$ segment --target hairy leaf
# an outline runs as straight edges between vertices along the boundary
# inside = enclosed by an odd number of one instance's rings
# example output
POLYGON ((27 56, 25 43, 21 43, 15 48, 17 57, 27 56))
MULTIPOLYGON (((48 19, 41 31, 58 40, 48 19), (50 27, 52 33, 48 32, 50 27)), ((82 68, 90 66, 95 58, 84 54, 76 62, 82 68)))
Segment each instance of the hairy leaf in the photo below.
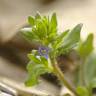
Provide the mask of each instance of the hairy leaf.
POLYGON ((62 46, 64 47, 62 48, 65 48, 70 46, 70 47, 77 43, 80 39, 80 34, 82 26, 82 24, 78 24, 65 38, 62 46))
POLYGON ((58 36, 57 37, 53 45, 54 50, 55 49, 59 48, 62 43, 63 40, 66 35, 68 34, 69 30, 67 30, 65 31, 58 36))
POLYGON ((28 23, 32 26, 34 26, 35 22, 35 18, 31 16, 29 16, 28 19, 28 23))
POLYGON ((57 28, 57 20, 56 13, 53 13, 51 20, 51 27, 53 28, 57 28))
POLYGON ((92 52, 93 48, 93 34, 89 34, 86 41, 84 42, 80 42, 78 49, 78 51, 79 55, 83 58, 87 56, 92 52))
POLYGON ((91 82, 95 80, 96 76, 96 53, 93 51, 87 58, 85 64, 84 69, 85 67, 85 74, 84 72, 85 76, 85 80, 87 85, 89 86, 91 82))
POLYGON ((63 54, 63 53, 68 51, 72 49, 74 47, 75 47, 78 42, 79 42, 80 38, 80 34, 82 26, 82 24, 78 24, 74 29, 73 27, 73 30, 67 34, 62 42, 61 46, 58 48, 58 54, 63 54))
POLYGON ((38 37, 42 40, 46 38, 47 34, 47 30, 45 25, 43 21, 41 20, 37 20, 36 22, 36 26, 37 32, 36 30, 36 35, 38 35, 38 37))
POLYGON ((32 61, 38 64, 41 63, 40 59, 39 59, 33 54, 28 54, 28 58, 32 61))
POLYGON ((25 83, 27 87, 28 86, 32 86, 39 83, 39 80, 38 82, 40 75, 41 75, 45 73, 50 73, 52 71, 49 66, 48 63, 47 59, 41 56, 40 55, 38 59, 38 56, 37 56, 33 54, 28 54, 28 56, 30 60, 27 66, 27 70, 29 75, 28 78, 25 83))
POLYGON ((26 40, 34 42, 40 42, 40 40, 38 36, 36 35, 34 31, 35 31, 34 28, 24 28, 21 30, 22 34, 22 35, 26 40))
POLYGON ((78 92, 79 96, 90 96, 88 91, 87 88, 83 87, 78 87, 77 90, 77 94, 78 92))
POLYGON ((53 13, 52 18, 51 16, 51 20, 48 25, 48 38, 49 42, 52 42, 57 35, 57 22, 56 13, 53 13))

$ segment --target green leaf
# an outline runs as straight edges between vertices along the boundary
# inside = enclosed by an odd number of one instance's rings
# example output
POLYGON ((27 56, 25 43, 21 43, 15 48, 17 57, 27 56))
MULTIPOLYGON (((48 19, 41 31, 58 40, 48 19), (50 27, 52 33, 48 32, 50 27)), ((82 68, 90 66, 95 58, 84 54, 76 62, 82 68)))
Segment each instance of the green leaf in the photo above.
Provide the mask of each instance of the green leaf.
POLYGON ((93 48, 93 34, 89 34, 86 41, 85 42, 81 42, 79 45, 78 50, 79 55, 83 58, 87 56, 92 52, 93 48))
POLYGON ((49 64, 47 59, 41 56, 38 56, 37 51, 35 50, 33 50, 32 53, 28 54, 28 57, 30 60, 27 66, 27 70, 29 75, 25 83, 26 86, 33 86, 39 83, 39 79, 40 75, 45 74, 43 73, 48 73, 52 72, 52 70, 49 66, 48 64, 49 64))
POLYGON ((87 38, 84 42, 80 42, 79 47, 78 46, 77 50, 81 58, 82 66, 81 64, 79 65, 84 67, 80 69, 78 67, 78 70, 76 70, 76 77, 75 75, 76 78, 75 79, 76 83, 75 81, 76 85, 80 85, 80 83, 82 79, 80 78, 81 76, 80 75, 80 71, 81 73, 83 69, 83 73, 81 74, 84 74, 83 79, 83 80, 85 84, 85 85, 89 86, 92 79, 94 79, 96 76, 95 72, 96 74, 96 62, 95 58, 96 60, 95 55, 96 55, 93 50, 93 34, 89 34, 87 38))
POLYGON ((21 31, 22 35, 26 40, 30 41, 34 42, 32 41, 36 42, 40 42, 40 41, 38 37, 35 33, 33 29, 31 28, 23 28, 21 31))
POLYGON ((40 57, 42 63, 47 67, 48 67, 48 63, 47 59, 43 56, 40 57))
POLYGON ((47 34, 47 29, 43 21, 41 20, 37 20, 36 22, 36 26, 37 32, 36 30, 36 35, 38 35, 38 36, 41 40, 46 38, 47 34))
POLYGON ((31 73, 34 67, 35 63, 32 61, 30 61, 27 65, 27 69, 28 73, 31 73))
POLYGON ((49 19, 48 17, 44 16, 42 19, 42 21, 45 25, 47 27, 47 31, 48 31, 49 19))
MULTIPOLYGON (((95 87, 95 82, 96 78, 95 80, 96 76, 96 54, 95 50, 88 56, 87 57, 84 62, 83 65, 83 70, 84 78, 83 76, 84 80, 84 84, 89 87, 90 87, 91 83, 93 87, 94 84, 95 87), (93 81, 93 84, 92 83, 93 81)), ((80 79, 79 68, 80 68, 79 65, 77 70, 75 70, 75 72, 74 77, 75 75, 74 80, 75 82, 73 83, 77 86, 80 85, 80 81, 81 77, 80 79)))
POLYGON ((25 83, 26 86, 32 86, 36 85, 39 81, 38 80, 39 76, 43 74, 48 72, 49 74, 50 70, 46 67, 45 68, 44 64, 37 64, 33 63, 31 64, 30 62, 27 68, 29 75, 29 76, 25 83))
POLYGON ((33 54, 28 54, 28 58, 32 61, 38 64, 42 63, 41 62, 40 59, 39 59, 33 54))
POLYGON ((95 77, 96 79, 96 52, 94 50, 87 58, 84 65, 85 65, 84 68, 85 70, 85 74, 84 72, 85 76, 86 85, 89 86, 92 81, 96 80, 95 77))
POLYGON ((58 36, 57 37, 53 45, 54 49, 55 49, 59 48, 62 43, 63 40, 66 35, 68 34, 69 30, 67 30, 65 31, 58 36))
POLYGON ((32 26, 34 26, 35 22, 35 18, 31 16, 29 16, 28 19, 28 23, 32 26))
POLYGON ((56 13, 53 13, 52 17, 51 18, 51 27, 53 28, 57 28, 57 20, 56 13))
POLYGON ((87 88, 83 87, 78 87, 77 90, 77 94, 78 92, 79 96, 89 96, 89 92, 88 92, 87 88))
POLYGON ((72 46, 77 43, 80 39, 80 34, 82 26, 82 24, 79 24, 74 28, 73 29, 65 38, 62 46, 63 46, 63 48, 71 47, 72 46))
MULTIPOLYGON (((36 74, 37 69, 38 70, 36 67, 41 66, 32 61, 30 61, 27 66, 27 70, 29 75, 28 76, 27 80, 25 81, 25 85, 28 86, 33 86, 37 84, 38 84, 38 73, 36 74)), ((40 68, 41 67, 39 67, 39 68, 40 68)))
POLYGON ((35 17, 35 18, 31 16, 28 17, 28 21, 32 28, 31 27, 31 31, 25 32, 27 30, 24 30, 23 35, 23 36, 27 38, 27 40, 34 42, 40 43, 46 46, 47 44, 47 46, 52 42, 54 41, 57 35, 57 22, 56 13, 53 13, 52 18, 51 16, 51 20, 49 20, 49 17, 43 16, 42 17, 38 11, 35 17))
POLYGON ((54 37, 55 39, 57 35, 57 22, 56 13, 53 13, 51 19, 51 20, 48 24, 48 38, 49 42, 53 42, 54 41, 54 37))
POLYGON ((82 24, 78 24, 77 26, 73 28, 73 30, 66 35, 61 43, 61 45, 58 49, 58 54, 62 54, 61 53, 63 54, 68 51, 72 49, 72 48, 76 46, 80 39, 80 34, 82 26, 82 24))
POLYGON ((32 86, 36 85, 37 83, 38 85, 38 80, 36 76, 34 75, 36 74, 33 74, 29 76, 25 82, 25 85, 29 87, 32 86))

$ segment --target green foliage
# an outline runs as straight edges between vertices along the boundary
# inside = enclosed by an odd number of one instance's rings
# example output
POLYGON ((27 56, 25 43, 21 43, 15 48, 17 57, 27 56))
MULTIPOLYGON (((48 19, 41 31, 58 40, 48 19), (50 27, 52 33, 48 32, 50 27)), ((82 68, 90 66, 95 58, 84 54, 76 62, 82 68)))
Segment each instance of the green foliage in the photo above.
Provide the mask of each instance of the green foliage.
POLYGON ((66 35, 65 39, 64 37, 63 45, 60 46, 64 48, 70 47, 70 48, 74 46, 80 39, 80 33, 82 26, 82 24, 79 24, 74 28, 73 29, 68 35, 66 35))
POLYGON ((33 40, 40 43, 44 45, 46 45, 50 44, 51 41, 52 43, 57 34, 57 22, 56 13, 53 13, 53 14, 50 20, 49 21, 49 17, 43 16, 41 17, 39 13, 37 13, 35 17, 30 16, 28 17, 28 21, 30 25, 31 27, 32 25, 32 29, 31 30, 26 32, 26 30, 22 30, 24 31, 22 32, 24 36, 25 37, 30 40, 33 41, 33 40))
POLYGON ((29 41, 34 42, 40 42, 40 40, 38 36, 34 33, 34 29, 30 28, 25 28, 21 30, 22 32, 22 36, 29 41))
POLYGON ((96 81, 96 53, 95 52, 92 52, 90 55, 90 56, 88 56, 88 58, 86 59, 85 64, 84 64, 85 66, 84 65, 85 73, 84 74, 85 74, 85 81, 86 81, 87 86, 89 86, 92 83, 92 86, 93 86, 93 83, 94 83, 94 87, 96 87, 95 85, 96 85, 96 82, 95 82, 96 81), (94 82, 95 82, 95 83, 94 82))
POLYGON ((36 25, 35 24, 35 18, 31 16, 29 16, 28 19, 29 24, 32 26, 36 25))
MULTIPOLYGON (((63 32, 61 35, 64 37, 60 38, 62 39, 59 43, 59 44, 58 48, 59 46, 58 50, 58 54, 61 54, 69 50, 70 50, 76 46, 80 39, 80 34, 82 26, 82 24, 79 24, 73 28, 72 31, 68 32, 67 33, 66 35, 62 35, 62 34, 64 34, 63 32)), ((68 31, 69 31, 69 30, 68 29, 68 31)), ((62 36, 60 36, 60 37, 61 37, 62 36)))
MULTIPOLYGON (((83 87, 84 85, 87 89, 88 93, 87 95, 83 95, 86 96, 92 96, 92 88, 95 87, 96 87, 95 85, 96 83, 95 79, 96 77, 96 54, 94 50, 93 43, 93 34, 89 34, 86 40, 83 42, 80 41, 79 45, 78 46, 77 51, 80 56, 81 60, 80 58, 80 65, 77 72, 76 73, 76 81, 75 79, 76 83, 76 86, 80 85, 81 79, 83 83, 83 87), (81 71, 81 75, 80 73, 81 71)), ((80 96, 84 96, 82 95, 84 94, 83 93, 80 95, 80 96)))
POLYGON ((80 42, 78 49, 78 51, 79 55, 83 58, 87 57, 92 51, 93 49, 93 34, 89 34, 85 42, 80 42))
POLYGON ((77 88, 77 92, 79 95, 80 96, 89 96, 89 93, 87 89, 88 88, 82 87, 81 86, 77 88))
MULTIPOLYGON (((56 75, 60 81, 64 83, 69 90, 70 90, 77 96, 77 94, 80 96, 92 96, 92 88, 96 87, 96 55, 94 51, 93 42, 93 34, 89 34, 86 40, 84 41, 80 40, 80 33, 82 28, 82 24, 79 24, 75 26, 72 30, 69 29, 65 31, 58 33, 58 25, 56 13, 53 13, 51 17, 49 16, 41 16, 40 13, 38 13, 33 17, 34 16, 29 16, 28 18, 28 22, 30 26, 21 30, 24 37, 28 40, 32 42, 35 42, 40 44, 39 48, 35 50, 31 50, 33 51, 29 54, 28 53, 29 62, 27 66, 27 70, 29 75, 25 83, 27 87, 28 86, 32 86, 35 85, 39 83, 39 77, 43 74, 48 73, 52 73, 56 75), (56 60, 59 55, 64 54, 65 54, 71 51, 71 50, 75 50, 79 55, 80 57, 80 61, 78 61, 78 64, 80 65, 77 66, 78 72, 76 71, 75 79, 76 83, 77 84, 73 84, 78 88, 76 88, 77 90, 72 89, 71 85, 67 82, 65 78, 62 74, 63 74, 61 70, 57 70, 60 69, 56 67, 58 67, 57 62, 56 60), (85 82, 83 82, 83 87, 80 83, 79 84, 80 80, 85 82), (81 72, 82 74, 79 73, 81 72)), ((71 96, 68 94, 66 94, 66 96, 71 96)))
POLYGON ((54 50, 55 49, 58 49, 61 45, 65 36, 68 34, 69 30, 67 30, 63 32, 59 35, 57 37, 53 45, 54 50))
POLYGON ((53 13, 52 18, 51 16, 51 20, 49 24, 49 30, 50 34, 49 37, 54 38, 51 36, 55 36, 57 33, 57 22, 56 13, 53 13))
POLYGON ((91 79, 93 78, 89 78, 91 77, 87 75, 94 75, 90 73, 93 73, 91 72, 95 73, 94 72, 93 68, 94 68, 96 67, 92 65, 96 65, 91 63, 93 62, 95 63, 96 63, 96 62, 93 61, 95 60, 95 58, 91 57, 94 55, 92 54, 91 54, 93 50, 93 34, 89 34, 86 40, 83 42, 80 41, 79 45, 78 46, 77 51, 81 58, 80 59, 80 64, 78 70, 75 71, 77 71, 76 74, 76 78, 78 79, 74 80, 78 83, 76 84, 80 84, 81 82, 86 83, 84 82, 88 80, 88 78, 91 79), (92 71, 91 69, 92 67, 92 71), (82 75, 84 76, 81 76, 82 75))
POLYGON ((38 57, 37 52, 35 49, 32 55, 32 53, 27 55, 29 56, 28 57, 30 61, 29 62, 27 66, 27 71, 28 69, 29 76, 25 83, 27 87, 28 86, 32 86, 36 84, 38 84, 38 77, 43 74, 47 72, 48 73, 52 72, 52 71, 51 67, 49 67, 47 59, 41 56, 39 56, 38 57))

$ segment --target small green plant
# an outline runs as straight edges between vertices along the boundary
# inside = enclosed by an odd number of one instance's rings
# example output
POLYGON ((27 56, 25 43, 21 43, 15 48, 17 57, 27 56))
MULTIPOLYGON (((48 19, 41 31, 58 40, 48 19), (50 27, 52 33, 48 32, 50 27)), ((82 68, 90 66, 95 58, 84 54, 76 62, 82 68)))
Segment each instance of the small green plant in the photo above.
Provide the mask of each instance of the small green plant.
POLYGON ((57 20, 56 13, 53 13, 51 17, 47 16, 42 16, 38 13, 37 12, 36 16, 29 16, 28 18, 28 22, 30 26, 29 28, 25 28, 21 30, 23 31, 22 33, 25 38, 31 42, 35 42, 39 44, 39 48, 34 50, 28 54, 29 62, 27 66, 27 68, 29 76, 25 83, 26 86, 33 86, 39 83, 39 79, 40 75, 47 73, 50 73, 55 74, 62 84, 68 88, 75 96, 93 96, 92 91, 92 89, 96 87, 96 56, 95 51, 93 47, 93 35, 94 34, 90 33, 85 41, 82 41, 80 35, 82 24, 79 24, 75 26, 72 30, 67 30, 62 32, 58 32, 58 28, 57 27, 58 25, 57 20), (70 54, 68 53, 72 50, 75 50, 79 56, 80 57, 80 61, 78 61, 79 65, 77 69, 79 70, 74 75, 74 86, 73 86, 67 81, 65 76, 62 72, 58 66, 58 62, 57 62, 56 58, 62 54, 70 54))

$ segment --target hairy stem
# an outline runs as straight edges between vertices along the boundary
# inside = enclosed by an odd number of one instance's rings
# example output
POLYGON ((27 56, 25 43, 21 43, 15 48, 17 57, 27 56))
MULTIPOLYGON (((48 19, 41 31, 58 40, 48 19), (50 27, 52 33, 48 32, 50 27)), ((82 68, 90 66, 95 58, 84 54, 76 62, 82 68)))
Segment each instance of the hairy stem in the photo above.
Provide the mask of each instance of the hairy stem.
POLYGON ((75 96, 79 96, 75 90, 64 77, 64 75, 58 66, 56 59, 54 58, 52 61, 53 66, 55 74, 56 74, 59 79, 59 81, 60 79, 62 83, 73 93, 74 93, 75 96))

